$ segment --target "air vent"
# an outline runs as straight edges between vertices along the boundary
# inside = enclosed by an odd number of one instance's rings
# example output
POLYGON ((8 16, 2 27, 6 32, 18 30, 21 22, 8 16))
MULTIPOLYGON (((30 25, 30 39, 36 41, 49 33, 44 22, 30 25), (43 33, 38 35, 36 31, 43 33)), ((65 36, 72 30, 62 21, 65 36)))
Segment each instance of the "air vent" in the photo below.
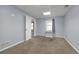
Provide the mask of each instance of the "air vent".
POLYGON ((69 7, 69 5, 65 5, 65 7, 69 7))

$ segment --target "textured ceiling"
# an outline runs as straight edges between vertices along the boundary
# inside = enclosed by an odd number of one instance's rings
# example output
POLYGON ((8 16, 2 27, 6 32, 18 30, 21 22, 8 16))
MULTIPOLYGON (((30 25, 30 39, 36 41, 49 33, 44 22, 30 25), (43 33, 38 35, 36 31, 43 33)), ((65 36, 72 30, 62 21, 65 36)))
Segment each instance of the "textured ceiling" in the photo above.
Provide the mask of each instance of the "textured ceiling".
POLYGON ((66 5, 16 5, 16 7, 24 11, 30 15, 36 18, 46 18, 56 16, 64 16, 68 11, 71 7, 72 6, 66 7, 64 6, 66 5), (45 11, 51 11, 51 15, 47 16, 45 16, 44 17, 43 12, 47 12, 45 11))

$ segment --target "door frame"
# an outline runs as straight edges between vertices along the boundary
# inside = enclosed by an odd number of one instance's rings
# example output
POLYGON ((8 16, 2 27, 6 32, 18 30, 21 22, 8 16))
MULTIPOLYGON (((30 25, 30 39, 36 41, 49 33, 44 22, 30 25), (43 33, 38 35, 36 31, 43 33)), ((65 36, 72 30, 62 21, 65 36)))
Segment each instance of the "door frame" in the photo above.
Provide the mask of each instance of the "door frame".
POLYGON ((26 25, 26 16, 24 16, 24 41, 26 41, 26 30, 27 32, 26 25))

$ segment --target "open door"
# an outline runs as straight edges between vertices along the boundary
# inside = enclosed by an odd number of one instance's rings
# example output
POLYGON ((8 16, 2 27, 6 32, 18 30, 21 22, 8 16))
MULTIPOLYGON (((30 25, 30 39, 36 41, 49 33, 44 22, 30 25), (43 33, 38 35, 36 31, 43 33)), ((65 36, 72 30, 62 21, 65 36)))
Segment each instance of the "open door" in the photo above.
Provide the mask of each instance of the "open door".
POLYGON ((25 39, 26 40, 32 39, 31 38, 32 34, 31 33, 31 18, 28 16, 24 16, 24 29, 25 27, 24 31, 25 35, 24 33, 25 39))

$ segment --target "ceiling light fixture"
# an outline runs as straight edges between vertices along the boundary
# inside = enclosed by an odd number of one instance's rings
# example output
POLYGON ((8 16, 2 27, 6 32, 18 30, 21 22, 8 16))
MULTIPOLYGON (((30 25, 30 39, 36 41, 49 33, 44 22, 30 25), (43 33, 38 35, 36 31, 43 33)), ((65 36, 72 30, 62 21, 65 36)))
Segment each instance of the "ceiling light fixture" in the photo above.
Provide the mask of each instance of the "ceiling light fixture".
POLYGON ((51 12, 49 11, 45 12, 43 12, 43 15, 51 15, 51 12))

